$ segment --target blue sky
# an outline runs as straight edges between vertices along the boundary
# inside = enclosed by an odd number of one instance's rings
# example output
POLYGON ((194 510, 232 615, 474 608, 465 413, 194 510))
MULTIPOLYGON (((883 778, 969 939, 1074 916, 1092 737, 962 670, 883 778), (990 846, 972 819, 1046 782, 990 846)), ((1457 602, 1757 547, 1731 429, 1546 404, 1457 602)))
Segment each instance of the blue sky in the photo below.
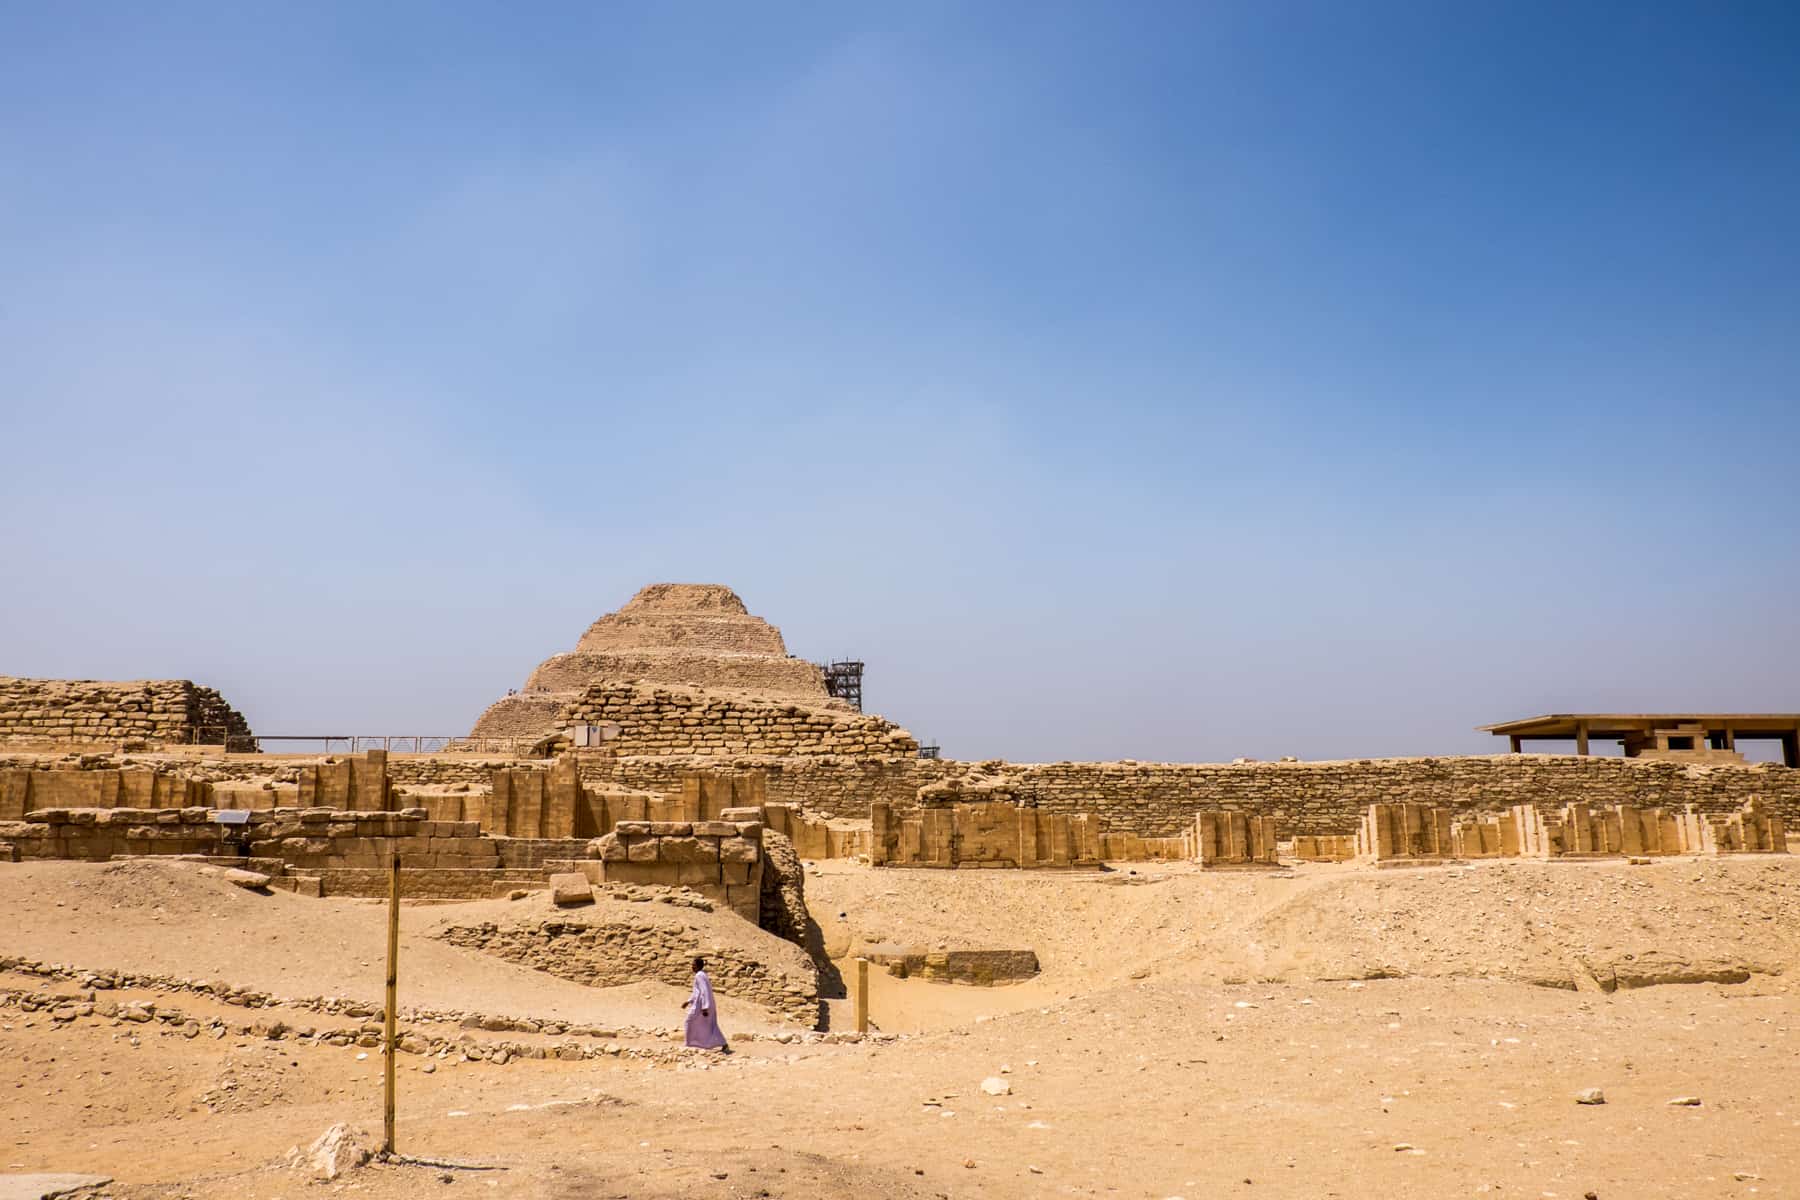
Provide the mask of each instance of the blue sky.
POLYGON ((567 5, 32 5, 0 2, 0 672, 91 677, 189 676, 221 687, 263 732, 453 732, 646 581, 728 582, 803 655, 865 657, 869 704, 961 757, 1201 759, 1487 751, 1472 725, 1549 710, 1800 710, 1800 482, 1800 19, 1788 4, 567 5))

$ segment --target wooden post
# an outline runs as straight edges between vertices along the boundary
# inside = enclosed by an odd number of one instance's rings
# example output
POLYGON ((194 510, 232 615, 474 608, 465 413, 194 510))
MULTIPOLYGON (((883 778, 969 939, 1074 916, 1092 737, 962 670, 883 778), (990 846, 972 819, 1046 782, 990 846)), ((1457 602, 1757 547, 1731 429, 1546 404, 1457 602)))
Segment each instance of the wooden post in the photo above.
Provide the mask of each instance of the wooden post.
POLYGON ((868 1030, 869 1016, 869 998, 868 991, 869 969, 869 959, 859 956, 856 960, 857 982, 855 1008, 856 1031, 860 1034, 866 1034, 868 1030))
POLYGON ((1581 756, 1589 755, 1589 745, 1588 722, 1582 721, 1577 723, 1576 740, 1577 754, 1581 756))
POLYGON ((397 968, 399 933, 400 855, 394 854, 391 865, 385 1009, 385 1076, 383 1153, 392 1155, 395 1145, 396 1078, 397 968))
POLYGON ((1520 736, 1515 734, 1509 736, 1510 744, 1510 753, 1515 754, 1521 753, 1522 748, 1520 736))

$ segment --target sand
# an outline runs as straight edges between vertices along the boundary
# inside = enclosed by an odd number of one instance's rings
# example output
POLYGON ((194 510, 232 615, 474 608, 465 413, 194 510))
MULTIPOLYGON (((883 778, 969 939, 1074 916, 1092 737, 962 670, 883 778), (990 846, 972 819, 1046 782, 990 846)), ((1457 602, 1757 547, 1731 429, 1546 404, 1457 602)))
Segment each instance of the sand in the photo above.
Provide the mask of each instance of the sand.
MULTIPOLYGON (((400 1056, 401 1150, 448 1165, 377 1164, 325 1185, 280 1166, 283 1152, 342 1120, 380 1129, 380 1055, 241 1036, 188 1039, 161 1026, 88 1021, 60 1028, 44 1014, 0 1007, 0 1169, 113 1175, 114 1197, 300 1197, 346 1189, 373 1198, 468 1192, 497 1197, 1428 1196, 1675 1197, 1800 1195, 1800 1010, 1790 981, 1800 950, 1800 865, 1786 859, 1506 865, 1412 871, 1313 866, 1280 876, 1206 875, 1182 865, 1093 874, 879 871, 844 863, 819 864, 806 886, 834 953, 878 942, 1037 950, 1044 972, 1030 983, 988 989, 876 978, 876 1023, 922 1031, 887 1045, 740 1042, 735 1055, 660 1066, 615 1059, 490 1064, 400 1056), (1574 1103, 1588 1087, 1604 1089, 1605 1105, 1574 1103), (986 1077, 1005 1079, 1009 1094, 984 1095, 986 1077)), ((114 896, 90 865, 0 866, 0 952, 141 971, 144 963, 299 994, 378 994, 380 906, 254 895, 187 878, 145 881, 137 894, 114 896)), ((408 911, 410 976, 442 1005, 675 1025, 679 1015, 640 988, 590 990, 431 942, 421 931, 463 905, 408 911)), ((200 1015, 206 1003, 186 993, 166 999, 200 1015)), ((72 990, 10 975, 6 986, 72 990)), ((721 1003, 728 1033, 748 1014, 721 1003)))

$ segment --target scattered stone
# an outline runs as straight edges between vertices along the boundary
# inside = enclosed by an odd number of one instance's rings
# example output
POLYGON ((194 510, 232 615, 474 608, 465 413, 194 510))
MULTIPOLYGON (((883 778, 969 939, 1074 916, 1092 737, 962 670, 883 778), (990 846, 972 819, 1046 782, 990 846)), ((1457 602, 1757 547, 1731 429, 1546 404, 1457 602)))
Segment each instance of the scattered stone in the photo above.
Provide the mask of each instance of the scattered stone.
POLYGON ((347 1171, 365 1165, 372 1156, 367 1133, 342 1122, 330 1127, 303 1152, 297 1146, 289 1151, 288 1162, 291 1167, 305 1171, 314 1178, 325 1181, 334 1180, 347 1171))
POLYGON ((1680 1096, 1670 1099, 1667 1103, 1671 1106, 1700 1106, 1702 1102, 1701 1098, 1694 1096, 1680 1096))
POLYGON ((1011 1090, 1010 1084, 1005 1080, 996 1076, 991 1076, 984 1079, 980 1085, 980 1089, 986 1094, 992 1096, 1000 1096, 1010 1094, 1011 1090))
POLYGON ((1577 1104, 1588 1105, 1601 1105, 1606 1103, 1603 1091, 1599 1088, 1587 1088, 1578 1093, 1575 1098, 1577 1104))

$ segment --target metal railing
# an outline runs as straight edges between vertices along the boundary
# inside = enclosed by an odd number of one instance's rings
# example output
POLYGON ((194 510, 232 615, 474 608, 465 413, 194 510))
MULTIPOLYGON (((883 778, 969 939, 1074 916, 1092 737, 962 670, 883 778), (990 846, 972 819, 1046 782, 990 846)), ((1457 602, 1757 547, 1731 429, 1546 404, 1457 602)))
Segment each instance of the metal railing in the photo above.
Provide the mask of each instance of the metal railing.
POLYGON ((281 735, 234 733, 224 727, 205 726, 195 729, 193 745, 222 745, 227 753, 265 753, 265 743, 297 744, 292 752, 301 753, 315 752, 323 754, 355 753, 376 748, 395 753, 431 754, 437 753, 516 754, 530 750, 542 741, 543 737, 513 737, 442 735, 281 735))

